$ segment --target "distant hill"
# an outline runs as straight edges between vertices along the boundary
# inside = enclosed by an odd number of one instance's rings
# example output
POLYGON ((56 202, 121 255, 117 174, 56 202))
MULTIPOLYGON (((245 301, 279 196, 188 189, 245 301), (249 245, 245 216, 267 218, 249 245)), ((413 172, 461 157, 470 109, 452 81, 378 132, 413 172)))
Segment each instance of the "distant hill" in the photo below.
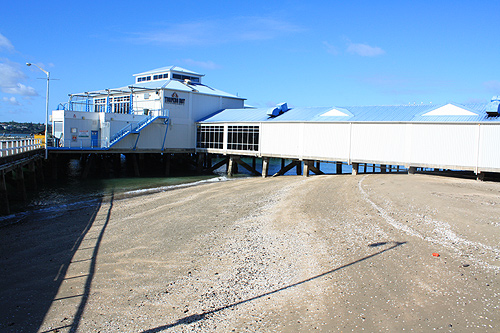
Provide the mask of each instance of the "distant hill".
MULTIPOLYGON (((38 123, 21 123, 10 121, 12 122, 0 122, 0 135, 11 134, 31 134, 44 133, 45 129, 45 125, 38 123)), ((49 124, 49 134, 51 127, 49 124)))

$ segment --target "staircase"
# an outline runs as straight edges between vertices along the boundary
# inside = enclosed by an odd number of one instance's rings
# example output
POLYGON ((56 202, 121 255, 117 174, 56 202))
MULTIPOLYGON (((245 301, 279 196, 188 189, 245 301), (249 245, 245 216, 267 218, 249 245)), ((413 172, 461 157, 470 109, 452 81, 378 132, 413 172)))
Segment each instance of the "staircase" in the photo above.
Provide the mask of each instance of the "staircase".
POLYGON ((140 132, 150 124, 154 122, 157 119, 169 119, 165 116, 149 116, 137 123, 133 124, 129 124, 123 128, 111 137, 109 147, 110 148, 124 138, 131 134, 140 134, 140 132))

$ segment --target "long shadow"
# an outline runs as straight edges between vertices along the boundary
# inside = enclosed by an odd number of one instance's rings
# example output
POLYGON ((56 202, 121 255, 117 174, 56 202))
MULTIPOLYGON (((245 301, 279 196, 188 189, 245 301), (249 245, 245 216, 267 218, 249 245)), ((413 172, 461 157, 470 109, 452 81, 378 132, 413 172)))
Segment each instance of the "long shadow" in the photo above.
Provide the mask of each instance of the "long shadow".
MULTIPOLYGON (((102 198, 88 206, 64 212, 62 216, 52 219, 49 211, 30 215, 21 223, 10 225, 0 228, 0 309, 0 332, 34 332, 39 330, 53 303, 58 301, 56 297, 74 256, 79 249, 87 234, 92 227, 102 203, 102 198)), ((72 324, 62 327, 71 327, 70 331, 76 331, 89 296, 91 284, 95 271, 97 253, 110 215, 112 204, 112 200, 108 217, 100 233, 92 254, 89 272, 79 276, 86 278, 83 294, 68 297, 82 297, 72 324)))
POLYGON ((96 262, 98 253, 105 231, 110 220, 110 217, 113 206, 113 199, 114 195, 112 193, 107 214, 105 222, 100 232, 92 253, 91 262, 88 275, 87 276, 81 301, 73 320, 71 327, 70 332, 76 332, 78 327, 88 300, 90 294, 90 290, 93 278, 95 274, 96 266, 96 262))
MULTIPOLYGON (((253 301, 288 289, 299 286, 305 283, 312 281, 354 265, 394 249, 406 243, 407 242, 391 242, 394 244, 387 248, 352 262, 333 269, 293 284, 288 285, 283 287, 257 296, 244 300, 223 306, 210 311, 205 312, 198 314, 194 314, 180 319, 173 323, 142 331, 142 333, 152 333, 159 332, 184 324, 188 324, 205 319, 209 315, 239 306, 239 305, 253 301)), ((377 247, 389 244, 386 242, 381 242, 379 243, 375 243, 368 245, 371 247, 377 247)))

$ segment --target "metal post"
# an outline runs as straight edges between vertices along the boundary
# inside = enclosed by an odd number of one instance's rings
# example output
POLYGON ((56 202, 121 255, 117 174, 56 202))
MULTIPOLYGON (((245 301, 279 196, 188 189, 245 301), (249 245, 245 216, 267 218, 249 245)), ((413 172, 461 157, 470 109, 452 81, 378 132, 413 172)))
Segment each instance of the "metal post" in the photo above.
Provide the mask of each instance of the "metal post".
POLYGON ((26 63, 27 67, 28 66, 34 65, 47 75, 47 79, 46 100, 46 111, 45 132, 45 159, 49 158, 48 157, 48 131, 49 111, 49 91, 50 73, 42 68, 35 64, 30 63, 26 63))
POLYGON ((48 72, 46 72, 47 76, 47 80, 46 99, 46 113, 45 132, 45 159, 48 159, 48 131, 49 111, 49 91, 50 73, 48 72))

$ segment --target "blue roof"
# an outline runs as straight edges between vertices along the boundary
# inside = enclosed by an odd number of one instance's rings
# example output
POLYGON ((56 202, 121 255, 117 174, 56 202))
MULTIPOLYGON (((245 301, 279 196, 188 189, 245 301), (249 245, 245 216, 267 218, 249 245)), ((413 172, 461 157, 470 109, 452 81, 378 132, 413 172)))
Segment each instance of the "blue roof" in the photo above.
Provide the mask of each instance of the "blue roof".
POLYGON ((286 112, 276 117, 269 117, 267 114, 268 108, 226 109, 219 112, 213 115, 200 120, 200 122, 206 123, 221 122, 261 122, 265 121, 282 122, 500 122, 500 116, 496 117, 489 117, 485 111, 487 103, 467 104, 448 103, 439 105, 428 104, 389 106, 365 106, 331 107, 306 107, 292 108, 286 112), (442 115, 426 115, 427 113, 438 110, 444 110, 442 115), (455 109, 457 115, 452 114, 455 109))
MULTIPOLYGON (((131 93, 131 89, 149 89, 153 90, 158 89, 166 89, 178 91, 193 92, 209 95, 240 99, 243 100, 244 98, 219 90, 200 83, 193 83, 187 84, 183 82, 176 80, 162 79, 164 80, 157 80, 142 82, 127 86, 123 87, 117 88, 111 90, 117 92, 131 93)), ((106 95, 108 91, 104 90, 100 90, 91 92, 89 93, 94 94, 106 95)), ((85 96, 85 93, 80 94, 85 96)))

